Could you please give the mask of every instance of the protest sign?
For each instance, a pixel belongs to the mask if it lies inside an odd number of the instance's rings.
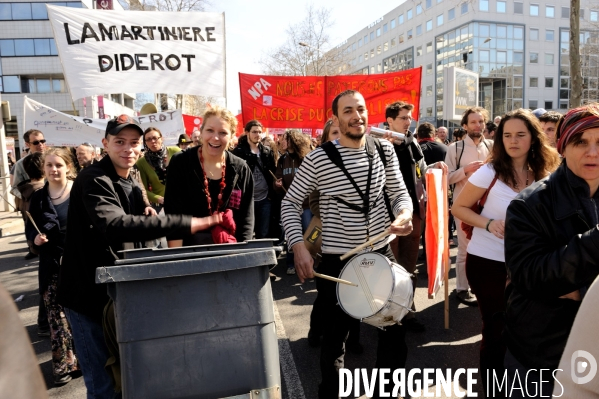
[[[77,146],[85,142],[89,143],[95,146],[102,147],[102,139],[105,135],[105,131],[108,120],[72,116],[55,110],[25,96],[24,107],[24,130],[35,129],[43,132],[48,146]],[[149,127],[157,127],[162,133],[165,145],[176,145],[179,134],[184,132],[183,120],[181,110],[175,110],[134,117],[144,130]]]
[[[239,74],[243,120],[246,122],[255,118],[268,128],[293,128],[322,129],[324,124],[332,115],[331,103],[337,94],[350,89],[358,91],[364,96],[369,113],[369,124],[377,124],[385,121],[385,106],[396,101],[404,101],[414,105],[413,117],[418,120],[421,86],[421,67],[387,74],[369,75],[315,76],[268,76]]]
[[[119,92],[145,92],[187,94],[224,97],[225,79],[224,73],[225,67],[224,57],[225,51],[224,13],[186,12],[156,12],[78,9],[69,7],[52,6],[47,4],[48,16],[53,28],[55,40],[65,76],[74,100],[92,95]]]

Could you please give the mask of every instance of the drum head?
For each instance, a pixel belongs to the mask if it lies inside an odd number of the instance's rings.
[[[348,262],[340,274],[340,278],[356,283],[358,287],[341,284],[337,284],[337,292],[339,303],[343,310],[351,316],[358,319],[366,318],[378,312],[387,302],[392,293],[393,281],[393,277],[390,262],[386,257],[378,253],[371,252],[357,255]]]

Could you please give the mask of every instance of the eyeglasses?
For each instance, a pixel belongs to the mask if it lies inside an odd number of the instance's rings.
[[[148,142],[154,142],[159,140],[162,138],[159,136],[153,136],[155,137],[146,138],[145,141]]]
[[[41,142],[41,144],[45,144],[46,142],[46,140],[44,139],[40,140],[37,140],[29,143],[35,146],[39,145]]]
[[[397,118],[396,116],[396,119],[400,119],[404,121],[410,121],[410,122],[414,119],[410,116],[401,116],[403,117],[398,116]]]

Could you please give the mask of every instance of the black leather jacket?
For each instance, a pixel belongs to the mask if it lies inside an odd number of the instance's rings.
[[[506,323],[504,334],[508,348],[518,361],[528,368],[557,368],[579,306],[580,302],[559,297],[578,290],[583,290],[591,284],[599,273],[599,231],[585,215],[579,199],[580,195],[573,188],[567,176],[565,161],[553,174],[521,193],[508,207],[505,227],[505,258],[511,283],[506,290]]]
[[[276,166],[272,149],[269,148],[259,143],[258,146],[262,163],[261,171],[268,185],[269,190],[268,194],[268,198],[273,199],[274,198],[273,178],[271,172],[274,174],[276,170]],[[258,156],[252,152],[246,136],[241,136],[238,142],[238,146],[231,152],[236,156],[246,161],[252,173],[253,173],[258,163]]]

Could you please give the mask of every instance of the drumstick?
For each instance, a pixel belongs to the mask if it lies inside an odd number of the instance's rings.
[[[269,171],[275,180],[278,180],[276,176],[273,172],[269,170]],[[281,186],[286,193],[287,193],[287,191],[284,186]]]
[[[314,276],[329,280],[335,282],[339,283],[353,286],[358,287],[358,285],[349,281],[337,278],[327,275],[322,274],[315,272],[314,271]]]
[[[43,235],[34,221],[32,217],[28,211],[25,211],[29,219],[32,223],[35,228],[38,232],[39,234],[43,236]]]
[[[344,260],[350,256],[355,254],[374,243],[379,240],[389,235],[391,230],[388,227],[387,229],[373,238],[367,242],[363,244],[362,244],[350,251],[346,253],[339,258],[342,260]],[[401,226],[405,225],[407,223],[412,220],[411,216],[410,218],[403,220],[400,225]]]

